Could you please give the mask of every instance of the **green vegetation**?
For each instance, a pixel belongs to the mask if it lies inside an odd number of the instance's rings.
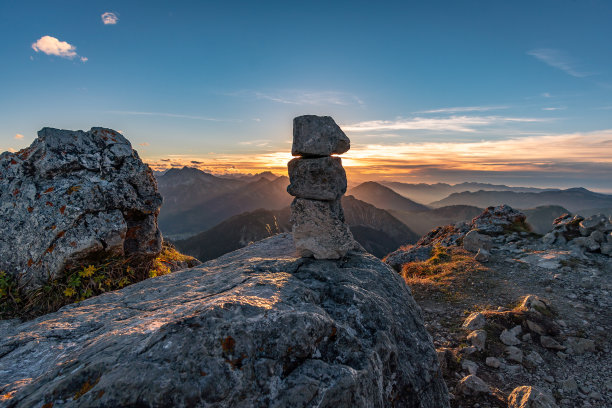
[[[55,311],[65,305],[83,300],[107,292],[116,290],[148,278],[164,275],[183,268],[193,266],[198,263],[195,258],[181,254],[169,243],[164,242],[160,255],[152,259],[146,259],[135,257],[113,257],[68,269],[58,279],[51,279],[42,287],[28,292],[23,288],[19,288],[14,278],[4,272],[0,272],[0,319],[17,318],[31,318]]]

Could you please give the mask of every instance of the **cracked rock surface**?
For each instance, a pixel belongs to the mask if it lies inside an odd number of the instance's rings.
[[[304,407],[449,407],[448,394],[440,373],[436,354],[410,290],[398,274],[370,254],[351,252],[341,261],[298,258],[291,234],[280,234],[194,268],[140,282],[124,289],[92,298],[29,322],[0,321],[0,392],[7,396],[0,403],[4,407],[53,405],[67,407],[119,406]]]
[[[94,128],[87,132],[43,128],[30,146],[16,153],[7,152],[0,154],[0,269],[18,278],[19,284],[31,288],[40,287],[49,277],[54,278],[66,267],[90,257],[112,255],[133,255],[154,256],[160,252],[162,240],[157,225],[157,217],[162,200],[150,168],[142,162],[128,140],[112,129]]]

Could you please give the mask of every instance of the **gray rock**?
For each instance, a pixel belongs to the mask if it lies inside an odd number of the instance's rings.
[[[291,204],[291,219],[293,236],[299,255],[305,257],[314,257],[318,259],[338,259],[344,256],[348,251],[359,246],[354,240],[348,226],[345,224],[340,201],[320,201],[297,198]]]
[[[468,360],[463,360],[461,365],[462,369],[468,372],[469,374],[476,375],[478,370],[478,364],[472,361]]]
[[[462,325],[463,328],[470,330],[476,330],[481,329],[485,326],[486,322],[485,316],[478,312],[473,312],[467,317]]]
[[[141,255],[147,257],[156,256],[161,250],[161,235],[157,226],[157,218],[162,200],[150,167],[142,162],[126,138],[111,129],[93,128],[87,132],[43,128],[30,146],[16,153],[5,152],[0,155],[0,268],[18,279],[21,284],[33,289],[42,286],[49,277],[56,278],[68,266],[82,263],[91,258],[115,255]]]
[[[487,336],[486,330],[481,330],[476,330],[472,332],[467,336],[467,340],[471,342],[471,343],[476,349],[480,351],[484,350]]]
[[[499,359],[495,357],[486,357],[485,362],[486,365],[492,368],[499,368],[501,365],[501,363]]]
[[[5,407],[55,406],[72,407],[160,406],[261,407],[315,406],[324,407],[352,406],[363,407],[410,406],[428,408],[449,406],[447,390],[440,373],[435,351],[409,288],[398,274],[369,254],[351,253],[342,261],[315,261],[297,257],[290,234],[280,234],[194,268],[151,279],[65,307],[56,312],[25,323],[0,324],[0,386],[4,394],[13,393],[11,399],[0,402]]]
[[[320,158],[298,158],[291,160],[288,164],[288,171],[290,179],[290,183],[287,190],[290,195],[300,198],[331,201],[338,200],[346,192],[347,186],[347,181],[340,157],[322,157]]]
[[[514,346],[507,346],[505,350],[505,354],[507,359],[514,362],[521,363],[522,363],[523,359],[523,355],[522,351],[518,348]]]
[[[332,154],[340,154],[344,153],[350,149],[350,140],[330,116],[305,115],[294,118],[293,123],[293,139],[292,156],[328,156]]]
[[[543,359],[540,354],[535,351],[532,351],[526,355],[525,358],[525,362],[533,367],[541,367],[546,363]]]
[[[556,340],[549,336],[540,336],[540,342],[542,346],[549,349],[560,350],[564,350],[567,348],[566,347],[558,343]]]
[[[594,241],[598,243],[606,242],[605,241],[605,237],[603,232],[599,230],[596,230],[592,232],[589,237]]]
[[[602,254],[612,256],[612,243],[608,242],[606,243],[602,243],[600,246],[600,250]]]
[[[607,222],[608,220],[606,216],[602,214],[597,214],[599,215],[594,215],[586,218],[580,222],[579,227],[580,232],[582,236],[589,236],[593,232],[599,227],[603,227]]]
[[[488,262],[489,260],[490,254],[486,249],[480,248],[482,249],[479,249],[477,254],[475,255],[474,259],[479,262],[484,263]]]
[[[489,235],[499,235],[507,232],[518,226],[525,226],[526,215],[514,209],[507,205],[503,205],[495,207],[489,207],[481,214],[472,220],[471,229],[475,229],[484,234]]]
[[[550,245],[554,244],[557,239],[557,236],[554,231],[553,233],[552,231],[542,237],[543,244]]]
[[[413,246],[401,248],[386,256],[383,260],[397,271],[400,271],[402,267],[405,263],[424,261],[431,257],[432,247],[430,246]]]
[[[489,386],[481,379],[475,375],[471,374],[461,379],[456,388],[462,394],[468,396],[475,396],[481,394],[490,392]]]
[[[476,253],[481,249],[490,250],[492,245],[491,238],[488,236],[478,233],[475,229],[467,233],[463,239],[463,247],[468,251]]]
[[[594,341],[589,339],[574,337],[568,337],[567,342],[566,340],[565,346],[569,348],[573,351],[573,354],[580,355],[584,354],[588,352],[595,352],[596,350]]]
[[[561,382],[562,390],[563,388],[564,393],[573,393],[577,391],[578,387],[576,382],[574,378],[570,377],[565,380]]]
[[[510,394],[508,398],[508,408],[558,408],[553,397],[545,393],[538,388],[530,386],[521,386],[515,388]]]
[[[520,332],[519,330],[518,334],[514,329],[510,330],[504,329],[500,335],[499,337],[501,342],[506,345],[511,346],[515,346],[521,343],[521,342],[516,336],[521,333]]]

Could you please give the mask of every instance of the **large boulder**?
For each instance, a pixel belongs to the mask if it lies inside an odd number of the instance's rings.
[[[345,171],[342,165],[341,158],[328,156],[317,158],[296,158],[291,160],[288,164],[288,172],[290,179],[290,185],[286,188],[289,194],[296,197],[317,200],[333,201],[340,199],[347,189],[347,180]]]
[[[91,259],[114,255],[153,257],[160,252],[162,240],[157,225],[157,216],[162,202],[151,169],[142,162],[125,137],[111,129],[93,128],[87,132],[43,128],[30,146],[16,153],[5,152],[0,155],[0,268],[19,280],[20,285],[31,288],[39,287],[50,278],[56,278],[66,267]]]
[[[0,403],[4,407],[38,406],[89,407],[115,406],[308,407],[449,407],[448,394],[440,372],[436,353],[410,290],[400,276],[370,254],[351,252],[341,261],[298,258],[290,234],[281,234],[226,255],[198,267],[151,279],[61,309],[57,312],[26,323],[7,321],[0,323],[0,389],[5,397]]]

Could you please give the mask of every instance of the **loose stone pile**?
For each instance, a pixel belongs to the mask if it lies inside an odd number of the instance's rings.
[[[555,220],[553,224],[553,230],[543,237],[543,241],[547,244],[566,244],[577,247],[580,250],[585,250],[589,252],[599,252],[605,255],[612,257],[612,217],[609,218],[602,214],[594,215],[587,218],[577,215],[565,214]]]
[[[313,256],[317,259],[337,259],[342,257],[356,245],[348,226],[344,221],[344,216],[340,200],[347,188],[347,178],[340,158],[330,155],[344,153],[350,149],[350,141],[330,116],[306,115],[294,118],[292,155],[299,156],[288,163],[290,182],[287,191],[295,198],[291,206],[291,216],[292,230],[296,248],[300,256],[305,257]]]

